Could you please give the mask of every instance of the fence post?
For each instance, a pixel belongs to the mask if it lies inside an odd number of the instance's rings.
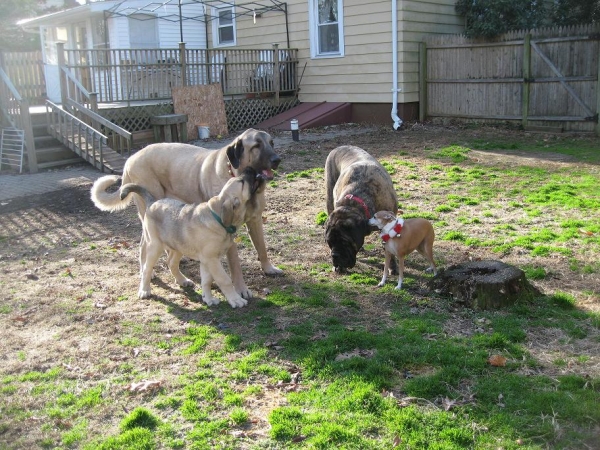
[[[89,94],[90,101],[90,105],[89,108],[92,112],[97,113],[98,113],[98,100],[97,102],[98,93],[93,92]],[[95,129],[99,131],[101,130],[100,124],[99,124],[94,120],[90,120],[90,125]]]
[[[180,58],[181,70],[181,74],[182,86],[187,86],[187,68],[186,47],[184,42],[180,42],[179,45]]]
[[[425,42],[420,42],[419,47],[419,62],[420,66],[419,75],[420,80],[419,85],[419,121],[421,122],[425,121],[427,114],[427,46]]]
[[[98,113],[98,99],[97,101],[98,93],[96,92],[92,92],[89,94],[90,100],[90,108],[94,113]]]
[[[37,158],[31,118],[29,106],[29,101],[23,100],[20,105],[21,124],[24,131],[25,144],[27,149],[28,164],[29,172],[32,173],[37,173],[38,171]]]
[[[600,137],[600,42],[599,40],[598,49],[598,67],[597,80],[596,93],[597,97],[596,108],[596,115],[595,113],[596,121],[596,135]]]
[[[523,78],[522,101],[522,126],[524,130],[527,126],[528,122],[528,114],[530,102],[530,92],[531,70],[531,34],[527,33],[525,36],[523,42]]]
[[[274,67],[273,68],[273,88],[275,92],[275,105],[278,106],[280,102],[280,73],[279,53],[278,49],[279,45],[278,43],[272,43],[274,55],[273,60]]]
[[[63,109],[68,110],[67,99],[67,81],[66,76],[63,71],[65,66],[64,47],[64,43],[57,43],[57,52],[58,68],[60,84],[61,94],[61,102]]]

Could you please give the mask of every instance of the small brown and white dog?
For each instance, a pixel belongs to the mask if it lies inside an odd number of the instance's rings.
[[[433,271],[435,276],[437,272],[433,256],[433,244],[435,237],[434,228],[428,220],[421,218],[404,219],[397,217],[390,211],[379,211],[369,220],[369,224],[375,226],[381,230],[380,236],[384,243],[385,257],[383,276],[377,287],[382,287],[386,283],[389,272],[392,256],[398,257],[398,272],[399,274],[398,283],[395,289],[401,289],[403,280],[404,258],[416,250],[425,257],[431,266],[426,271]]]

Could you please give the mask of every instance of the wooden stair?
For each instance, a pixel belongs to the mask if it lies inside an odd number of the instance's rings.
[[[54,138],[48,131],[45,112],[31,112],[32,134],[33,132],[35,150],[38,167],[38,169],[45,169],[72,164],[81,163],[82,159],[80,158]]]

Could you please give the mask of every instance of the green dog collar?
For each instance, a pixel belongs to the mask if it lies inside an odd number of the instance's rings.
[[[222,220],[213,210],[209,208],[213,216],[218,223],[225,229],[227,233],[231,234],[235,234],[237,230],[235,226],[231,225],[229,226],[225,226]]]

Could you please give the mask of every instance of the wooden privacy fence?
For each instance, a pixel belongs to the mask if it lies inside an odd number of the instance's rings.
[[[19,92],[23,99],[27,101],[31,104],[42,104],[46,97],[46,88],[43,64],[41,51],[33,51],[31,52],[4,52],[0,53],[0,65],[2,66],[15,87]]]
[[[272,49],[187,49],[182,42],[179,48],[169,49],[89,49],[71,50],[59,48],[59,56],[65,55],[58,64],[70,71],[88,92],[97,94],[98,103],[116,102],[171,98],[171,87],[203,85],[220,82],[224,95],[237,95],[259,93],[270,93],[277,98],[281,93],[296,92],[297,49],[279,49],[275,43]]]
[[[552,127],[570,131],[594,131],[599,134],[598,113],[600,109],[600,25],[590,25],[577,27],[553,28],[508,33],[494,42],[474,41],[458,35],[431,37],[421,44],[420,57],[420,119],[441,117],[487,121],[520,121],[525,128],[542,127]]]

